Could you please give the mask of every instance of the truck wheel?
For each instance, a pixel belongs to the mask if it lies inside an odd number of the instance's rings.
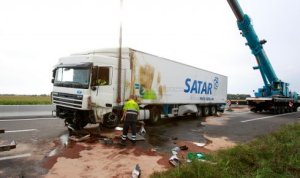
[[[210,111],[211,116],[212,115],[216,115],[216,111],[217,113],[216,108],[215,106],[211,106]]]
[[[203,115],[205,116],[209,116],[210,112],[210,110],[208,106],[205,106],[203,109]]]
[[[160,110],[156,107],[154,107],[150,109],[150,123],[153,124],[157,123],[161,118],[161,114]]]
[[[109,113],[108,113],[104,115],[103,126],[107,128],[114,128],[119,124],[120,120],[118,116],[117,115],[117,114],[111,112]]]
[[[202,108],[201,107],[197,107],[196,118],[197,119],[201,119],[202,115],[203,115]]]
[[[84,128],[88,123],[89,122],[85,120],[83,116],[82,118],[82,114],[78,113],[76,113],[74,118],[72,120],[71,118],[67,119],[66,118],[66,123],[72,127],[76,130],[80,130]]]

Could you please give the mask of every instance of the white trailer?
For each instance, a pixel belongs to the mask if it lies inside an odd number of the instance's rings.
[[[68,57],[61,58],[53,71],[53,84],[52,101],[56,108],[56,116],[65,119],[67,125],[72,125],[72,128],[80,129],[88,123],[100,123],[107,127],[115,127],[119,122],[122,111],[122,107],[131,94],[137,96],[141,111],[139,119],[146,120],[155,123],[162,117],[180,116],[187,115],[196,115],[197,117],[213,115],[218,111],[223,112],[227,96],[227,77],[222,75],[204,70],[160,57],[129,48],[122,48],[122,54],[120,59],[119,48],[112,48],[92,51],[84,53],[75,54]]]

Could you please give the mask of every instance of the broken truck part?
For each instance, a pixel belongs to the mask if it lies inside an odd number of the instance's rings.
[[[16,147],[16,142],[13,140],[10,144],[2,145],[0,145],[0,152],[4,151],[8,151],[12,149],[15,149]],[[5,130],[4,129],[0,129],[0,134],[3,133],[5,133]]]
[[[147,120],[155,124],[162,117],[168,117],[189,115],[202,116],[214,115],[218,112],[223,112],[225,107],[227,95],[227,77],[222,75],[204,70],[167,59],[143,52],[129,48],[122,48],[122,66],[120,70],[118,66],[119,48],[113,48],[111,49],[104,49],[75,54],[67,57],[60,58],[53,71],[53,82],[52,102],[56,109],[56,116],[65,120],[67,125],[72,126],[69,128],[80,129],[89,123],[95,124],[99,123],[104,126],[113,128],[118,125],[122,114],[123,105],[131,94],[137,97],[140,108],[139,120]],[[121,72],[121,87],[120,102],[117,101],[118,95],[118,73]]]

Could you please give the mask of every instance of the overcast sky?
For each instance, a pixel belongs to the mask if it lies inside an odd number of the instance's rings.
[[[0,8],[0,94],[49,94],[52,88],[51,81],[51,72],[58,58],[79,52],[108,47],[118,47],[119,19],[119,0],[11,0],[7,1],[1,0]],[[253,94],[253,90],[262,87],[263,83],[259,72],[252,69],[256,64],[256,60],[245,43],[245,39],[241,37],[236,24],[236,20],[226,0],[207,1],[203,0],[124,0],[123,18],[123,45],[163,57],[228,76],[228,93],[239,94]],[[251,17],[256,31],[260,39],[266,39],[268,42],[264,47],[278,77],[282,80],[291,84],[290,89],[300,92],[299,58],[300,44],[300,0],[239,0],[243,10]]]

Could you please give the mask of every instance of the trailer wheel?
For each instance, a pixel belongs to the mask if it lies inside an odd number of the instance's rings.
[[[298,108],[294,106],[293,108],[293,112],[297,112],[297,110]]]
[[[150,123],[153,124],[157,123],[161,118],[161,113],[159,109],[160,108],[154,107],[150,109]]]
[[[217,113],[216,108],[215,106],[211,106],[210,111],[211,116],[212,115],[216,115],[216,111]]]
[[[112,112],[108,113],[104,115],[103,126],[107,128],[114,128],[119,124],[120,120],[120,119],[117,114],[116,114]]]
[[[208,106],[205,106],[203,109],[203,115],[205,116],[209,116],[210,112],[210,110]]]

